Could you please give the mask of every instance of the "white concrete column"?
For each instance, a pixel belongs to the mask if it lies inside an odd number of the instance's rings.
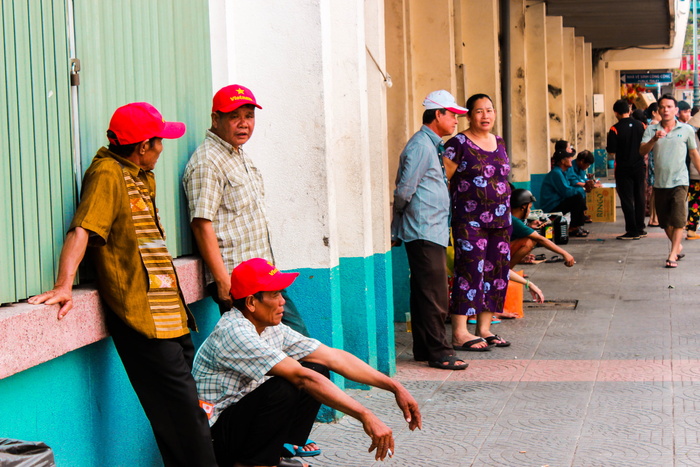
[[[461,98],[464,102],[471,95],[478,93],[485,93],[491,97],[497,110],[498,120],[494,129],[495,134],[500,134],[502,128],[500,111],[502,107],[501,102],[501,81],[499,59],[499,8],[497,0],[460,0],[455,2],[456,43],[457,49],[457,64],[463,83],[460,83]],[[460,130],[466,128],[466,123],[460,122]]]
[[[421,121],[415,122],[412,109],[414,101],[410,80],[411,57],[409,53],[409,43],[410,31],[408,27],[408,11],[405,0],[384,0],[386,69],[392,79],[393,86],[387,90],[387,119],[388,167],[390,179],[390,187],[393,187],[394,180],[398,167],[399,154],[410,136],[419,125]]]
[[[554,143],[558,140],[566,139],[565,132],[566,120],[566,116],[564,104],[564,67],[563,28],[562,17],[555,17],[547,16],[546,21],[547,70],[548,88],[549,122],[550,134],[549,157],[553,152]]]
[[[547,32],[546,21],[546,7],[544,3],[529,5],[525,13],[525,42],[527,61],[528,65],[525,70],[525,79],[527,83],[527,97],[528,119],[527,131],[528,145],[528,175],[535,173],[545,173],[549,171],[550,139],[549,129],[550,121],[548,117],[549,113],[547,56],[548,52],[546,37]]]
[[[579,36],[574,37],[575,45],[575,52],[574,56],[575,60],[576,87],[575,102],[576,137],[574,145],[579,152],[585,149],[593,151],[593,147],[585,147],[585,108],[586,104],[585,99],[585,84],[589,79],[585,72],[584,60],[585,60],[584,38]]]
[[[525,5],[523,0],[510,0],[510,65],[511,97],[510,101],[511,115],[511,142],[509,155],[512,168],[512,181],[517,182],[524,182],[529,181],[528,159],[528,114],[527,97],[529,84],[526,79],[526,71],[529,65],[526,55],[526,28]],[[502,118],[509,118],[505,114]]]
[[[565,27],[563,30],[563,54],[565,58],[563,69],[564,80],[563,85],[564,112],[566,116],[564,131],[565,139],[575,146],[577,126],[576,115],[576,87],[577,79],[575,65],[575,33],[574,28]]]
[[[594,140],[594,127],[593,102],[593,82],[592,59],[592,45],[589,41],[584,44],[584,79],[585,91],[584,126],[584,146],[592,151],[596,148]]]

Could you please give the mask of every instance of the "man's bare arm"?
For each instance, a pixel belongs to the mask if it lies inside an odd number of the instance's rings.
[[[402,411],[410,429],[421,428],[422,424],[420,411],[417,403],[407,390],[397,381],[376,370],[360,359],[345,351],[322,345],[303,360],[320,363],[326,366],[331,370],[350,380],[382,389],[392,392],[395,396],[397,404]]]
[[[557,245],[553,242],[540,234],[536,232],[534,232],[527,236],[542,246],[558,254],[562,255],[565,261],[565,266],[572,267],[575,263],[574,257],[565,250]]]
[[[58,276],[53,289],[36,296],[32,297],[27,301],[31,304],[37,305],[43,303],[48,305],[57,304],[61,305],[57,318],[62,319],[73,306],[72,295],[72,287],[79,265],[83,258],[87,247],[89,236],[89,232],[81,227],[76,227],[68,232],[60,255]]]
[[[213,275],[217,288],[218,300],[230,307],[232,303],[230,296],[230,274],[225,265],[223,260],[216,235],[211,220],[200,218],[194,218],[191,223],[191,227],[198,247],[201,255],[205,263]]]
[[[384,460],[390,450],[395,453],[394,440],[392,430],[388,427],[368,409],[353,399],[320,373],[304,367],[297,360],[287,357],[271,369],[268,373],[269,375],[283,377],[299,388],[307,392],[318,401],[326,405],[349,415],[361,422],[365,431],[372,441],[368,452],[378,449],[374,457],[378,460]]]

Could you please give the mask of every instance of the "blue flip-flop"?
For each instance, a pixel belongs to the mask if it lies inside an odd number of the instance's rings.
[[[497,318],[493,318],[491,322],[491,324],[497,324],[501,323],[501,320]],[[477,324],[477,320],[475,319],[468,319],[467,323],[470,324]]]
[[[289,443],[285,443],[283,446],[285,450],[289,452],[289,454],[293,456],[304,457],[312,457],[317,456],[321,454],[321,449],[317,449],[312,451],[304,451],[302,446],[300,446],[295,449],[293,444]],[[315,441],[311,440],[312,439],[308,439],[304,445],[305,446],[309,444],[315,444]]]

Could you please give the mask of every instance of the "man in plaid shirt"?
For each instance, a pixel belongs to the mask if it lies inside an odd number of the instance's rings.
[[[246,87],[234,84],[221,89],[214,95],[211,115],[212,123],[202,144],[196,149],[186,167],[183,177],[183,183],[188,198],[191,227],[201,255],[205,263],[205,278],[208,292],[219,306],[222,314],[231,309],[230,290],[230,271],[240,263],[252,258],[260,257],[274,263],[264,203],[264,189],[262,176],[242,147],[252,136],[255,125],[255,107],[262,109],[252,92]],[[306,326],[286,293],[285,323],[304,335],[309,335]]]
[[[366,408],[346,394],[327,378],[330,370],[354,381],[384,389],[393,393],[410,429],[421,428],[421,415],[417,402],[399,382],[379,372],[349,353],[323,345],[319,341],[304,336],[281,323],[285,301],[280,292],[294,281],[299,273],[282,273],[266,260],[257,258],[243,262],[232,271],[230,292],[234,308],[225,314],[197,353],[193,369],[202,405],[209,414],[218,465],[293,466],[303,465],[297,461],[280,458],[284,443],[303,444],[309,435],[321,403],[341,411],[361,421],[364,429],[371,439],[370,451],[376,450],[375,459],[382,460],[394,452],[394,441],[391,429]]]

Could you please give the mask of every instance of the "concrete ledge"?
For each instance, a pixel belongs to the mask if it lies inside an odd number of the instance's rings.
[[[103,311],[97,290],[89,286],[79,286],[74,289],[73,298],[74,304],[72,309],[60,322],[57,318],[59,306],[33,305],[23,302],[0,308],[0,379],[4,378],[60,356],[71,351],[98,341],[108,336],[104,323]],[[186,302],[191,303],[205,298],[204,288],[203,263],[199,257],[191,256],[177,259],[174,262]]]

